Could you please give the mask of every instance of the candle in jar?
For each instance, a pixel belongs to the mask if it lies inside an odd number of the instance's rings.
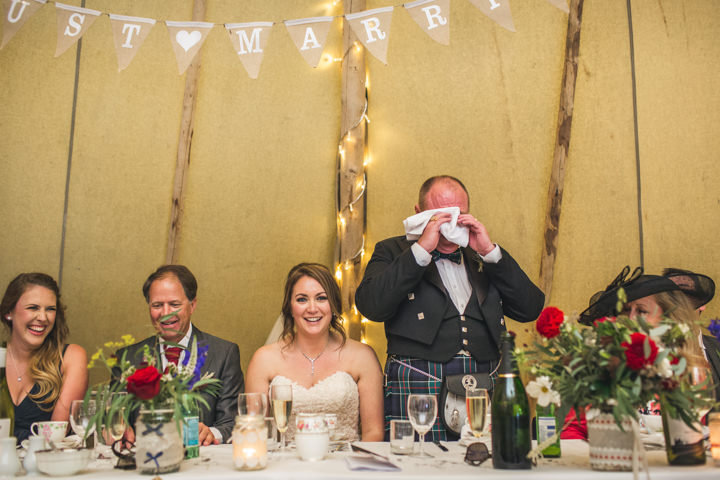
[[[710,432],[710,436],[711,452],[712,457],[716,466],[720,466],[720,412],[715,412],[708,415],[708,424]]]
[[[254,415],[246,415],[237,417],[235,426],[233,432],[233,459],[236,468],[243,470],[255,470],[265,468],[267,464],[267,429],[263,417]]]

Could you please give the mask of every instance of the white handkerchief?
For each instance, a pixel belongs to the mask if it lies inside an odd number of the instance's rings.
[[[405,229],[407,239],[411,241],[419,239],[431,217],[437,213],[450,213],[452,217],[451,221],[440,225],[440,233],[448,240],[462,247],[467,247],[469,240],[469,231],[467,227],[458,226],[457,221],[460,211],[459,207],[447,207],[438,209],[426,210],[410,217],[406,218],[403,222]]]

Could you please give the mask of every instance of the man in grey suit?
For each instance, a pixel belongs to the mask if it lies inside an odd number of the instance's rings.
[[[143,361],[143,348],[146,344],[158,352],[162,361],[161,369],[164,369],[169,361],[180,362],[189,351],[174,352],[174,349],[164,347],[164,342],[173,342],[188,348],[196,338],[198,347],[209,346],[206,360],[201,370],[202,374],[209,372],[222,381],[222,388],[217,396],[203,394],[203,398],[207,401],[209,408],[200,404],[200,421],[199,438],[200,446],[227,442],[231,437],[237,406],[238,394],[244,391],[244,380],[240,364],[239,347],[235,344],[201,331],[190,322],[197,303],[197,281],[188,268],[182,265],[163,265],[150,275],[143,286],[143,293],[148,303],[151,322],[158,334],[116,352],[119,359],[127,350],[127,360],[136,365]],[[175,316],[161,322],[161,317],[177,311]]]
[[[544,295],[529,279],[509,253],[492,242],[484,225],[469,213],[469,198],[465,186],[456,178],[444,175],[428,179],[421,188],[416,213],[459,206],[458,225],[469,231],[468,248],[461,248],[441,234],[440,226],[451,221],[451,213],[434,212],[417,241],[407,240],[405,236],[386,239],[376,245],[355,298],[358,310],[370,320],[384,323],[387,342],[385,401],[386,432],[391,419],[407,418],[406,402],[409,393],[439,394],[443,377],[473,373],[494,373],[499,361],[500,333],[505,330],[505,315],[521,322],[534,322],[543,307]],[[429,433],[433,441],[457,437],[438,420]]]

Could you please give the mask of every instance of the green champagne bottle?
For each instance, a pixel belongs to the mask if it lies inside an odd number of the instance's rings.
[[[183,443],[185,450],[185,459],[197,458],[199,455],[199,409],[196,401],[186,397],[182,399],[183,405],[182,411],[183,417]]]
[[[514,338],[507,332],[503,332],[501,336],[502,341],[501,358],[498,377],[495,381],[491,410],[492,453],[493,467],[497,469],[531,469],[531,462],[527,457],[531,449],[530,416],[529,402],[522,382],[519,373],[516,360],[513,354],[514,346]]]
[[[670,465],[700,465],[706,463],[706,459],[702,429],[700,422],[695,424],[696,431],[685,424],[681,419],[671,418],[667,413],[666,409],[662,409],[662,416],[667,458]]]
[[[550,403],[545,407],[536,405],[536,427],[538,444],[544,442],[557,433],[559,429],[555,403]],[[560,439],[559,434],[554,442],[542,450],[542,456],[549,458],[557,458],[561,456]]]
[[[0,438],[14,436],[14,405],[12,402],[8,386],[6,375],[6,355],[7,351],[4,345],[0,349]]]

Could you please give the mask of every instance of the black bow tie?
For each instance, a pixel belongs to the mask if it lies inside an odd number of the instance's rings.
[[[441,260],[442,259],[449,260],[457,264],[461,264],[462,252],[458,249],[451,253],[445,253],[435,250],[431,253],[433,261]]]

